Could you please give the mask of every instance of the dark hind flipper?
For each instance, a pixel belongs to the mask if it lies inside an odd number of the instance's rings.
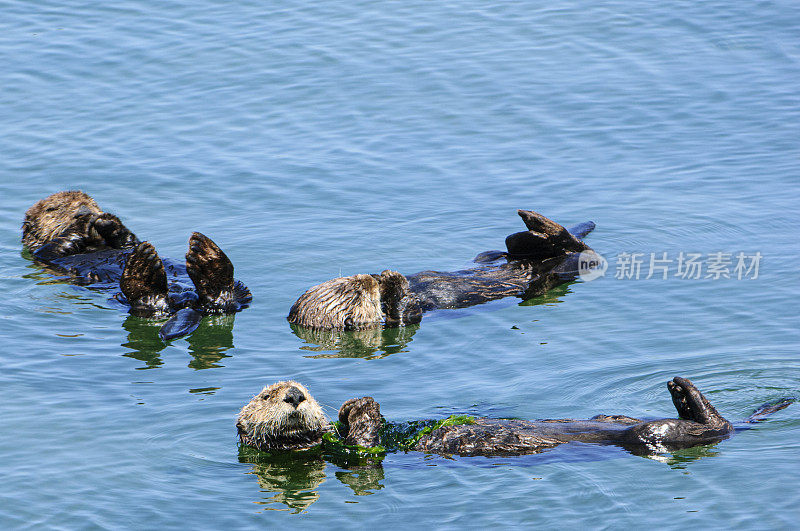
[[[194,232],[189,241],[189,249],[186,255],[186,264],[187,272],[194,284],[203,310],[208,313],[230,313],[240,310],[240,305],[236,296],[236,289],[233,276],[234,272],[234,267],[223,251],[210,239],[198,232]]]
[[[526,210],[517,210],[529,231],[514,233],[506,238],[506,244],[510,257],[530,259],[544,259],[572,252],[580,252],[589,248],[586,245],[561,225],[538,213]]]
[[[203,316],[202,312],[189,308],[184,308],[175,313],[171,317],[160,329],[158,334],[163,341],[167,341],[190,334],[199,326]]]
[[[167,294],[167,276],[162,262],[152,245],[147,242],[141,242],[129,255],[120,280],[120,287],[131,308],[131,313],[143,316],[150,316],[169,312],[169,306]]]
[[[103,213],[93,221],[93,227],[104,240],[108,247],[119,249],[136,245],[140,242],[133,233],[123,225],[119,218],[110,213]]]
[[[763,420],[768,416],[787,407],[796,401],[796,398],[789,397],[785,397],[773,402],[764,404],[754,411],[745,421],[749,423],[759,422]]]
[[[518,213],[529,230],[545,234],[551,236],[559,236],[566,232],[568,232],[566,228],[554,221],[534,211],[525,210],[519,209]]]
[[[371,396],[347,400],[340,408],[338,417],[344,432],[339,434],[344,440],[345,444],[366,447],[374,447],[380,445],[379,432],[382,425],[382,419],[379,405]]]
[[[676,377],[668,383],[668,388],[671,394],[673,403],[675,406],[680,418],[697,422],[701,424],[709,424],[728,423],[717,411],[690,380],[684,378]]]
[[[248,287],[240,281],[236,280],[234,282],[234,295],[237,302],[243,307],[248,304],[252,301],[252,295]]]
[[[593,221],[588,221],[576,225],[569,228],[568,232],[578,239],[582,239],[584,238],[595,229],[596,225]]]

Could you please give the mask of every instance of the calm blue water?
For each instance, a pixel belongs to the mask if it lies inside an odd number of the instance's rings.
[[[437,457],[414,453],[389,455],[379,470],[347,469],[326,462],[240,462],[234,423],[239,408],[264,385],[286,377],[302,381],[332,414],[349,397],[372,395],[388,419],[398,421],[466,413],[492,416],[584,418],[602,412],[654,417],[675,415],[664,382],[677,374],[692,378],[727,418],[739,421],[764,401],[800,394],[797,267],[800,184],[800,9],[795,2],[730,3],[564,2],[548,7],[536,2],[339,2],[289,3],[123,0],[111,3],[10,1],[0,4],[0,294],[1,528],[312,527],[438,526],[699,527],[795,528],[800,514],[800,405],[728,440],[652,461],[615,449],[572,444],[541,455],[502,459]],[[192,337],[163,345],[156,336],[158,325],[126,315],[99,293],[53,281],[20,252],[19,226],[26,207],[54,191],[82,188],[166,256],[181,258],[193,229],[219,242],[255,296],[251,309],[204,325]],[[587,241],[611,263],[605,278],[572,284],[526,304],[504,301],[466,311],[431,314],[418,328],[374,334],[311,336],[291,330],[284,316],[305,288],[341,274],[463,268],[478,251],[501,248],[504,236],[522,228],[515,209],[531,207],[567,225],[591,219],[599,226]],[[757,279],[693,279],[646,277],[651,253],[702,253],[738,253],[762,255]],[[644,253],[641,279],[614,279],[619,253]]]

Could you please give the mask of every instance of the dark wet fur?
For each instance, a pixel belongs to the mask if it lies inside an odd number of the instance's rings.
[[[229,313],[237,311],[241,302],[237,297],[236,287],[233,275],[234,271],[233,265],[223,251],[210,239],[198,232],[194,232],[189,241],[189,249],[186,255],[186,269],[189,276],[195,285],[201,306],[208,313]]]
[[[668,383],[668,388],[680,418],[647,421],[620,415],[599,415],[587,420],[555,419],[535,421],[477,418],[474,423],[440,427],[421,437],[413,449],[419,451],[442,454],[498,456],[537,453],[568,442],[579,442],[618,445],[637,455],[649,455],[717,442],[730,436],[734,430],[733,424],[721,416],[689,379],[677,377]],[[381,446],[380,434],[383,423],[379,405],[370,397],[348,400],[340,409],[339,418],[346,441],[368,447]],[[746,421],[749,422],[784,408],[792,403],[794,399],[784,399],[777,403],[763,406]]]
[[[215,243],[200,233],[191,236],[185,264],[162,261],[151,244],[141,241],[113,214],[102,212],[91,198],[81,192],[72,191],[54,194],[38,202],[27,211],[23,227],[23,241],[30,249],[34,258],[59,272],[66,272],[74,283],[108,289],[119,288],[118,300],[129,305],[132,314],[148,317],[162,317],[186,309],[195,309],[198,317],[183,312],[161,337],[166,339],[190,333],[199,324],[199,316],[210,313],[231,313],[244,308],[251,299],[250,291],[233,277],[233,265]]]
[[[511,296],[529,299],[542,294],[556,286],[575,279],[578,275],[577,259],[580,253],[591,249],[580,239],[594,230],[594,223],[586,222],[569,229],[533,211],[518,210],[528,230],[510,235],[506,240],[507,251],[489,251],[479,254],[474,260],[477,265],[471,268],[453,272],[425,271],[406,276],[391,271],[372,276],[379,281],[382,317],[371,322],[360,324],[359,328],[381,325],[391,327],[419,323],[424,312],[447,308],[463,308]],[[293,306],[288,316],[290,322],[312,328],[330,328],[324,312],[344,313],[350,310],[347,299],[343,297],[333,311],[327,292],[320,295],[313,291],[324,283],[305,292]],[[352,283],[350,290],[357,290],[359,285]]]

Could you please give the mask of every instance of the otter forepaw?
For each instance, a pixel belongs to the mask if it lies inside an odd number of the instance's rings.
[[[135,235],[127,229],[117,217],[112,214],[104,213],[95,218],[93,222],[94,228],[103,239],[108,247],[120,249],[121,248],[130,247],[139,243]]]
[[[344,433],[339,434],[344,437],[345,444],[367,447],[373,447],[380,444],[379,432],[382,422],[379,405],[371,396],[347,400],[340,408],[338,417],[344,428]]]
[[[147,314],[169,312],[167,278],[163,264],[154,247],[148,242],[141,242],[129,255],[120,280],[120,288],[127,299],[134,313]]]
[[[71,225],[61,232],[59,235],[37,249],[33,254],[35,258],[46,261],[52,260],[62,257],[84,253],[92,243],[90,236],[90,229],[92,221],[90,213],[75,216],[74,220]]]
[[[236,298],[236,293],[233,276],[234,272],[233,265],[225,254],[212,240],[200,233],[194,232],[189,241],[189,249],[186,255],[186,264],[187,272],[194,284],[204,310],[211,313],[230,313],[238,310],[240,306]]]

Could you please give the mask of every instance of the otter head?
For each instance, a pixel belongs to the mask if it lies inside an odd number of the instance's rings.
[[[91,197],[80,191],[65,191],[53,194],[39,201],[29,208],[26,212],[22,227],[23,235],[23,242],[32,252],[56,237],[85,216],[103,214],[102,210]]]
[[[330,429],[330,424],[319,405],[302,384],[294,381],[281,381],[266,387],[251,400],[240,412],[236,424],[241,443],[262,450],[291,450],[306,449],[320,443],[322,435]]]
[[[379,275],[371,275],[361,274],[333,279],[313,287],[300,296],[292,307],[288,316],[289,321],[305,327],[314,328],[355,330],[384,325],[391,327],[417,323],[421,321],[421,313],[416,296],[410,291],[407,279],[399,273],[387,270]]]

